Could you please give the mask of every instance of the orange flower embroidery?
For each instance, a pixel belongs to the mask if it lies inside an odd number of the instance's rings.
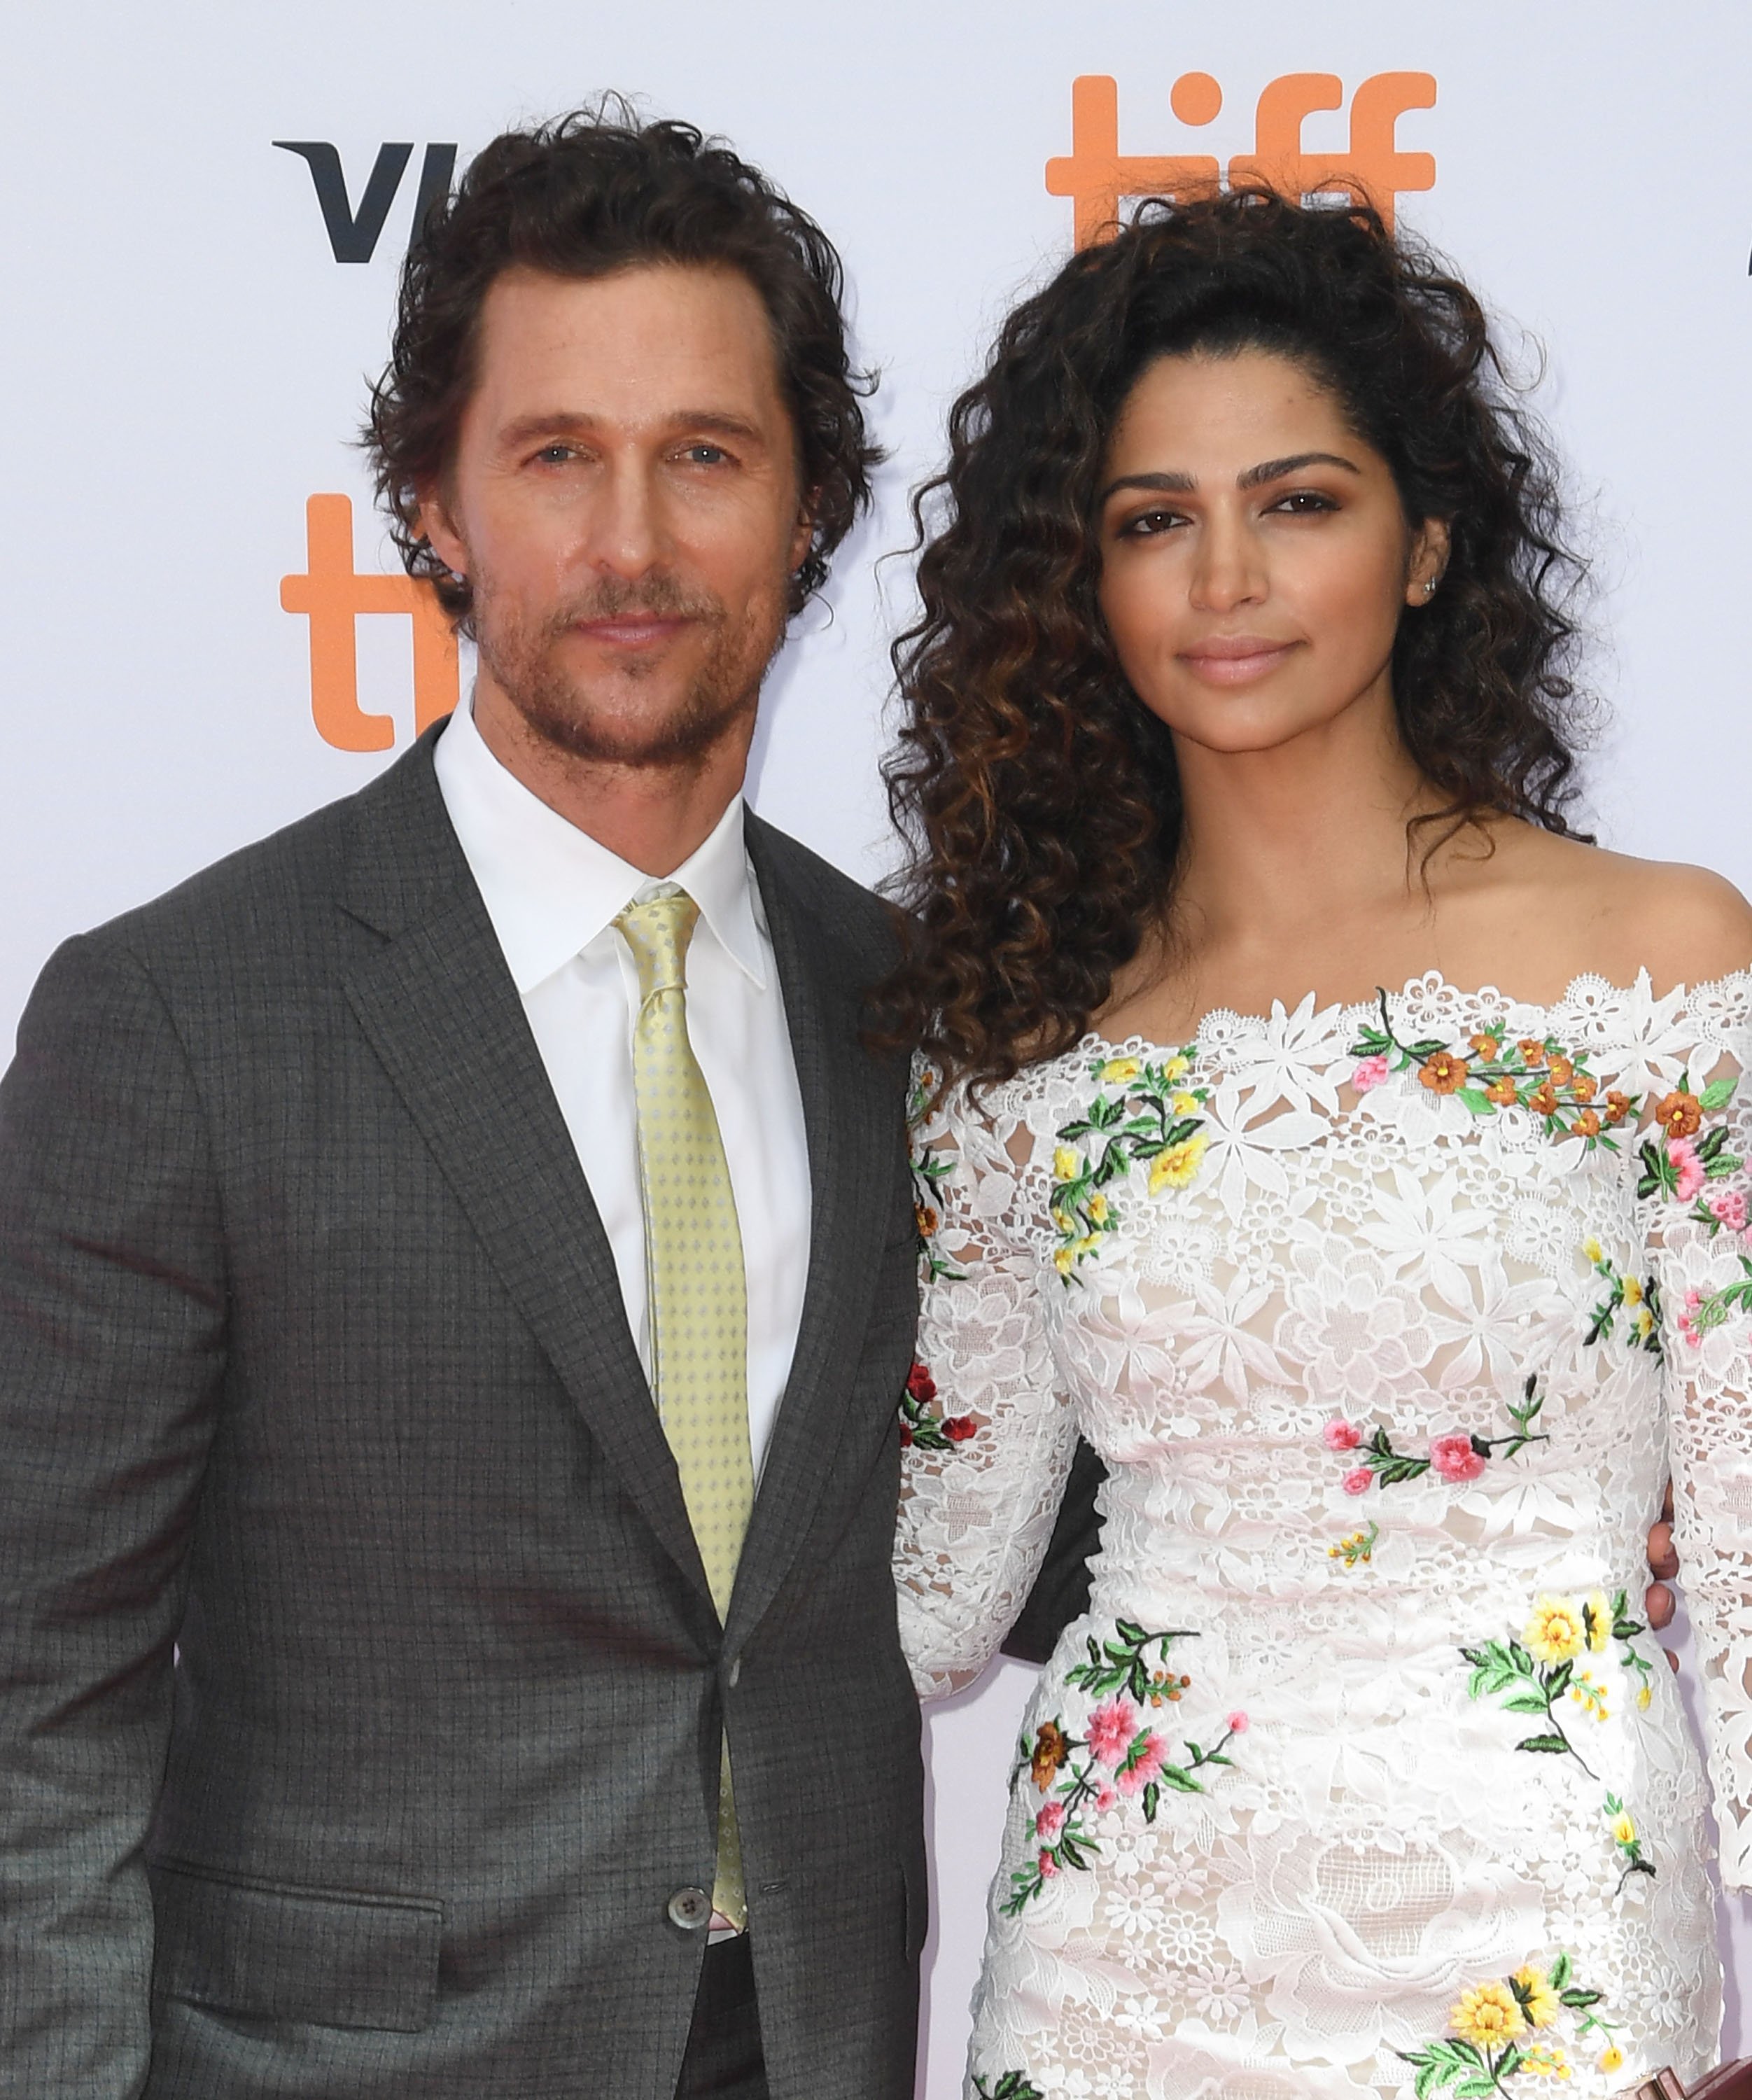
[[[1573,1126],[1574,1134],[1587,1137],[1596,1136],[1601,1129],[1601,1119],[1599,1113],[1591,1108],[1584,1108],[1577,1118]]]
[[[1470,1047],[1474,1054],[1483,1061],[1494,1062],[1500,1054],[1501,1044],[1500,1038],[1488,1033],[1474,1033],[1470,1039]]]
[[[916,1227],[920,1238],[928,1239],[936,1233],[940,1221],[936,1209],[916,1202],[915,1213]]]
[[[1631,1105],[1629,1096],[1618,1090],[1609,1090],[1605,1097],[1605,1120],[1608,1127],[1615,1127],[1623,1123],[1629,1112]]]
[[[1068,1740],[1062,1729],[1054,1722],[1047,1722],[1039,1726],[1030,1760],[1030,1773],[1037,1789],[1044,1793],[1050,1788],[1057,1771],[1067,1762],[1070,1753]]]
[[[1655,1119],[1670,1139],[1688,1138],[1696,1132],[1702,1119],[1700,1097],[1683,1091],[1674,1091],[1663,1096],[1654,1110]]]
[[[1597,1090],[1597,1082],[1592,1075],[1584,1071],[1577,1071],[1569,1083],[1573,1099],[1584,1104],[1592,1101]]]
[[[1485,1099],[1496,1107],[1505,1107],[1515,1105],[1518,1098],[1515,1082],[1511,1077],[1504,1076],[1485,1088]]]
[[[1560,1088],[1569,1086],[1575,1077],[1575,1069],[1572,1060],[1559,1053],[1551,1058],[1548,1070],[1551,1083]]]
[[[1528,1066],[1536,1068],[1544,1065],[1547,1054],[1543,1042],[1534,1039],[1520,1039],[1517,1046],[1523,1061]]]
[[[1420,1073],[1421,1083],[1427,1088],[1440,1095],[1451,1095],[1463,1084],[1468,1075],[1467,1064],[1462,1060],[1448,1051],[1438,1051],[1423,1063]]]
[[[1560,1105],[1559,1093],[1549,1079],[1539,1086],[1528,1098],[1526,1105],[1536,1114],[1543,1116],[1549,1116],[1556,1113]]]

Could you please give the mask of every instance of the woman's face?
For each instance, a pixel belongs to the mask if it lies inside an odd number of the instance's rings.
[[[1397,624],[1408,607],[1421,609],[1446,557],[1447,534],[1439,523],[1409,523],[1386,461],[1352,431],[1332,395],[1291,358],[1255,349],[1229,355],[1164,355],[1140,375],[1116,424],[1101,478],[1100,602],[1123,670],[1142,702],[1180,736],[1221,752],[1267,750],[1324,726],[1367,696],[1389,701],[1388,669]]]

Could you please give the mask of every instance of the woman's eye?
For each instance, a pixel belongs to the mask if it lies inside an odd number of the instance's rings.
[[[1304,490],[1294,492],[1281,499],[1273,508],[1293,515],[1304,515],[1336,510],[1339,506],[1334,500],[1320,491]]]
[[[1120,529],[1120,536],[1154,536],[1182,522],[1181,514],[1169,510],[1157,510],[1141,514],[1129,520]]]

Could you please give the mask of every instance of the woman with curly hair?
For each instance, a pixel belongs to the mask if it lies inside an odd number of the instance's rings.
[[[1030,1589],[1079,1429],[1110,1468],[1091,1599],[1041,1677],[1017,1750],[973,2046],[970,2093],[1204,2096],[1520,2093],[1544,2073],[1595,2093],[1713,2062],[1719,2002],[1700,1769],[1674,1688],[1637,1613],[1640,1544],[1670,1464],[1710,1713],[1710,1767],[1728,1885],[1752,1880],[1752,1244],[1748,1238],[1752,911],[1716,876],[1608,854],[1574,830],[1573,561],[1545,446],[1505,382],[1475,295],[1367,210],[1313,210],[1258,192],[1143,210],[1017,310],[952,419],[950,465],[922,496],[921,616],[898,651],[907,717],[890,789],[911,838],[911,954],[891,988],[894,1029],[923,1041],[917,1162],[928,1281],[898,1558],[903,1635],[921,1688],[940,1693],[978,1674]]]

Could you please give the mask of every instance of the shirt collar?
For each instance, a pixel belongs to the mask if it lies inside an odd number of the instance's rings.
[[[519,995],[527,995],[576,956],[607,928],[623,909],[655,882],[549,806],[498,761],[479,735],[469,704],[457,708],[436,743],[434,761],[444,805],[480,892]],[[699,906],[702,923],[758,989],[766,988],[767,964],[744,839],[743,797],[736,796],[706,840],[668,880],[685,889]]]

